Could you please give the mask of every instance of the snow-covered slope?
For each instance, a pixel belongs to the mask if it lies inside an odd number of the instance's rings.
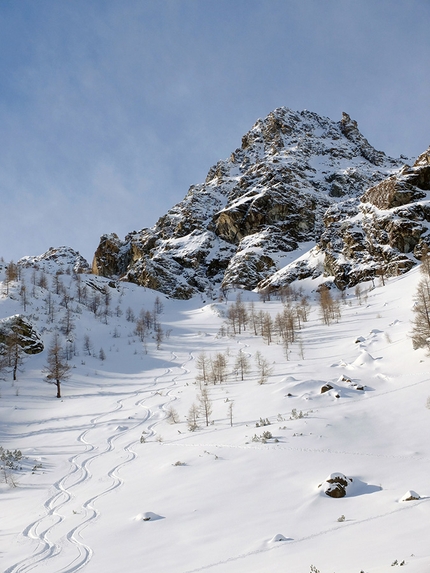
[[[309,111],[296,112],[280,107],[258,122],[242,139],[242,144],[227,160],[221,161],[211,168],[204,183],[192,186],[183,200],[171,209],[152,228],[130,233],[123,241],[113,234],[103,236],[94,257],[93,272],[103,276],[116,276],[179,298],[188,298],[197,292],[209,292],[215,289],[239,286],[252,289],[279,270],[308,242],[317,243],[323,230],[323,215],[329,206],[349,198],[357,199],[366,190],[403,166],[405,158],[396,160],[374,149],[360,133],[356,123],[346,113],[338,123]]]
[[[239,305],[233,292],[228,301],[174,300],[140,286],[77,273],[52,261],[48,269],[42,259],[27,260],[19,280],[1,288],[0,319],[22,313],[44,339],[45,351],[26,358],[15,383],[7,369],[1,382],[0,415],[0,446],[9,451],[20,449],[23,455],[16,470],[5,470],[0,481],[0,569],[8,573],[31,571],[68,572],[187,573],[205,571],[228,573],[281,571],[333,573],[392,573],[400,565],[411,573],[429,573],[430,551],[426,526],[430,517],[429,360],[422,351],[413,351],[409,336],[414,292],[420,276],[418,269],[373,288],[370,282],[362,285],[359,299],[347,288],[340,303],[340,321],[324,325],[315,299],[320,278],[301,281],[302,292],[282,292],[284,300],[259,300],[255,293],[242,292],[242,302],[251,318],[245,330],[232,320]],[[58,328],[71,365],[70,378],[63,382],[61,400],[43,374],[52,337]],[[307,310],[286,349],[273,324],[270,341],[266,329],[284,310],[284,303]],[[215,362],[221,353],[228,363],[224,381],[201,386],[197,381],[203,358]],[[202,389],[208,392],[211,409],[208,427],[200,414],[195,431],[189,431],[190,407],[201,404]],[[334,499],[325,494],[326,479],[340,473],[349,478],[345,497]],[[248,362],[242,381],[238,357]],[[402,501],[412,492],[418,493],[419,500]],[[22,280],[28,295],[24,309]],[[266,378],[262,380],[261,365],[266,363]],[[141,318],[147,325],[146,331],[139,328]],[[309,307],[302,300],[307,294]]]

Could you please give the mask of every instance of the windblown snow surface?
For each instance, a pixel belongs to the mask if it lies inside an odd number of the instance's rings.
[[[23,313],[18,282],[0,296],[0,318],[19,313],[29,315],[45,341],[45,351],[27,359],[14,384],[9,373],[1,381],[0,416],[0,445],[7,450],[20,449],[24,456],[21,469],[12,473],[18,487],[0,483],[0,569],[5,572],[88,573],[188,573],[204,571],[228,573],[309,573],[312,567],[323,573],[391,573],[401,566],[409,573],[430,572],[430,457],[429,360],[423,351],[413,351],[410,338],[413,298],[420,275],[416,269],[381,286],[363,285],[368,297],[360,303],[352,290],[346,292],[340,322],[323,325],[314,293],[319,282],[309,280],[300,283],[311,302],[309,319],[298,333],[301,340],[290,345],[288,360],[276,337],[269,346],[249,329],[233,337],[224,334],[225,314],[237,295],[230,291],[227,303],[194,298],[188,301],[170,300],[154,292],[125,282],[111,291],[111,314],[100,318],[74,299],[75,348],[70,379],[63,383],[61,400],[42,375],[52,334],[66,309],[58,304],[53,324],[46,316],[46,291],[36,286]],[[200,391],[196,382],[197,360],[203,351],[209,357],[228,352],[228,381],[207,387],[213,409],[209,426],[200,417],[198,430],[188,431],[187,414]],[[142,308],[151,311],[157,295],[165,305],[159,319],[166,335],[159,349],[150,336],[145,347],[134,332],[136,324],[125,319],[129,306],[137,317]],[[343,499],[329,498],[320,486],[330,474],[340,472],[353,479]],[[283,309],[280,301],[261,302],[256,294],[244,292],[241,299],[274,316]],[[274,369],[265,384],[259,385],[255,359],[258,350]],[[232,370],[239,351],[250,357],[251,369],[243,381]],[[74,293],[74,277],[66,274],[60,279]],[[167,414],[172,405],[180,419],[172,424]],[[31,269],[23,269],[28,292],[31,288]],[[266,431],[274,436],[266,442],[253,441]],[[91,356],[83,348],[85,334],[91,339]],[[403,501],[406,492],[417,492],[419,500]],[[321,394],[321,387],[329,382],[333,389]],[[229,415],[229,403],[233,402],[232,427]],[[271,425],[257,427],[260,418]],[[97,279],[83,274],[82,281]],[[107,359],[98,358],[102,347]]]

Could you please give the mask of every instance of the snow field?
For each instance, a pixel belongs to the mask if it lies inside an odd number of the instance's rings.
[[[304,360],[296,343],[291,345],[288,362],[280,343],[266,344],[248,330],[237,337],[219,336],[227,303],[163,300],[164,309],[159,319],[165,330],[172,329],[157,351],[154,340],[147,340],[147,355],[125,316],[109,316],[107,325],[84,309],[76,320],[75,337],[78,356],[73,357],[72,377],[63,384],[63,400],[55,399],[54,388],[43,381],[41,370],[46,362],[46,352],[28,359],[14,387],[9,379],[1,382],[0,415],[0,444],[9,449],[20,448],[28,459],[27,464],[42,463],[42,469],[17,471],[18,488],[0,484],[1,513],[0,564],[7,573],[35,570],[62,572],[136,571],[186,573],[193,571],[248,572],[286,571],[308,573],[312,563],[323,573],[393,572],[392,562],[405,560],[409,572],[426,573],[430,566],[430,553],[425,525],[429,518],[430,411],[426,407],[429,390],[428,360],[422,351],[413,351],[409,337],[412,301],[419,275],[415,270],[371,291],[361,306],[349,291],[339,324],[322,325],[314,299],[316,284],[309,280],[302,284],[313,302],[309,320],[299,334],[303,344]],[[243,382],[231,373],[226,383],[207,386],[213,409],[210,426],[189,432],[185,418],[200,389],[195,385],[197,356],[204,351],[208,356],[228,350],[230,373],[239,350],[250,356],[252,370]],[[121,293],[113,291],[113,306],[151,309],[157,293],[124,284]],[[341,472],[354,480],[344,499],[330,499],[318,486],[332,472]],[[254,358],[259,350],[274,369],[266,384],[258,385]],[[254,298],[256,308],[275,314],[283,308],[279,301],[261,302],[251,293],[243,293],[243,300]],[[21,312],[18,300],[0,299],[2,317]],[[94,356],[87,356],[81,347],[85,332],[92,338]],[[44,341],[47,346],[52,335],[40,309],[39,331],[45,324]],[[264,444],[251,439],[269,429],[275,438]],[[173,425],[166,417],[170,405],[176,409],[181,420]],[[419,493],[419,501],[399,501],[409,489]],[[234,401],[232,427],[227,413],[230,401]],[[256,427],[259,418],[269,418],[270,426]],[[334,388],[321,395],[320,388],[329,382]],[[102,346],[107,360],[96,358]],[[121,333],[117,339],[111,335],[115,326]],[[293,409],[304,416],[294,420]],[[286,541],[272,541],[280,533]]]

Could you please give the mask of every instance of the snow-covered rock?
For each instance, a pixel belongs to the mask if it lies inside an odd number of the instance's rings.
[[[12,338],[12,336],[16,336],[18,344],[26,354],[37,354],[43,351],[44,345],[38,333],[34,327],[26,317],[17,314],[6,318],[0,319],[0,353],[1,355],[2,345],[7,345]]]
[[[395,276],[408,271],[420,260],[424,245],[428,246],[430,242],[430,148],[417,159],[412,167],[405,165],[400,171],[368,189],[361,198],[360,203],[352,200],[331,206],[327,211],[324,217],[326,229],[322,234],[318,247],[324,254],[324,267],[327,274],[335,277],[335,284],[341,288],[353,286],[362,281],[372,279],[378,276]]]
[[[51,274],[60,273],[58,274],[81,273],[87,273],[91,271],[88,263],[85,258],[81,256],[78,252],[69,247],[63,246],[56,248],[50,247],[46,252],[38,256],[28,256],[24,257],[18,261],[18,265],[27,268],[31,267]]]
[[[283,282],[323,272],[323,266],[304,262],[291,269],[291,275],[276,275],[304,252],[296,251],[305,243],[316,244],[324,229],[324,214],[330,206],[351,198],[355,209],[359,197],[366,189],[375,185],[403,165],[403,161],[393,159],[374,149],[360,133],[356,123],[346,113],[338,123],[309,111],[296,112],[286,108],[279,108],[257,122],[243,138],[241,147],[235,150],[227,160],[220,161],[210,169],[205,182],[191,187],[183,200],[161,217],[154,227],[131,233],[122,241],[115,235],[104,235],[94,256],[93,273],[105,276],[114,276],[158,290],[177,298],[188,298],[197,292],[209,291],[220,286],[225,289],[237,286],[252,289],[275,276]]]
[[[419,494],[416,492],[412,490],[409,490],[402,496],[401,501],[410,501],[417,500],[421,499]]]
[[[328,496],[334,498],[340,498],[345,497],[347,491],[347,487],[352,483],[353,479],[345,476],[344,473],[336,472],[329,475],[321,486],[324,493]]]

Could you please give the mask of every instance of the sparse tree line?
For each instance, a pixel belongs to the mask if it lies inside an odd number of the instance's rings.
[[[50,278],[43,269],[32,268],[31,274],[31,284],[25,283],[21,266],[12,261],[3,267],[4,277],[0,294],[19,300],[29,319],[38,320],[40,312],[46,315],[48,325],[53,325],[54,332],[48,349],[47,362],[43,370],[47,381],[56,385],[57,397],[61,398],[61,383],[70,376],[70,360],[79,353],[74,334],[76,318],[83,313],[83,306],[92,313],[94,317],[107,324],[112,316],[120,317],[124,314],[120,304],[112,307],[112,289],[108,284],[100,285],[91,279],[70,271],[64,273],[58,272]],[[136,318],[130,306],[126,311],[126,319],[135,326],[128,336],[138,336],[147,354],[147,341],[150,336],[159,350],[164,339],[170,333],[163,330],[159,317],[163,311],[163,303],[157,295],[151,311],[142,309]],[[14,382],[23,363],[25,354],[21,346],[18,333],[11,331],[3,343],[0,343],[0,372],[10,370]],[[98,357],[102,362],[107,358],[103,347],[96,353],[90,337],[87,333],[82,342],[82,348],[86,355]],[[116,326],[112,334],[115,339],[121,335]],[[65,281],[65,275],[71,275],[70,281]],[[26,272],[27,281],[30,272]],[[121,293],[118,301],[121,302]]]
[[[288,285],[277,291],[277,295],[283,303],[283,310],[273,317],[269,311],[257,310],[254,302],[244,303],[240,293],[235,302],[229,304],[226,314],[226,327],[221,328],[221,335],[228,335],[235,336],[247,330],[251,332],[256,336],[261,336],[267,345],[276,342],[281,342],[287,351],[290,344],[299,341],[298,333],[308,320],[311,307],[309,299],[301,290],[297,290]],[[317,292],[321,318],[324,324],[329,325],[333,322],[337,322],[341,317],[341,301],[332,295],[330,288],[326,284],[321,284]]]
[[[200,353],[196,359],[196,365],[197,373],[195,381],[201,389],[203,386],[221,384],[227,381],[229,376],[233,375],[237,380],[238,376],[242,382],[246,375],[252,371],[252,364],[250,356],[245,351],[241,349],[236,356],[232,370],[229,370],[229,359],[230,355],[228,351],[224,352],[217,352],[214,356],[208,355],[204,352]],[[257,351],[255,354],[255,364],[257,371],[257,379],[259,384],[264,384],[268,379],[273,370],[267,359],[262,356],[261,352]]]
[[[307,297],[302,294],[298,297],[298,292],[291,287],[285,288],[283,290],[283,309],[273,317],[269,311],[257,310],[254,302],[244,303],[240,294],[237,297],[236,301],[230,304],[227,310],[225,323],[220,330],[220,336],[234,336],[239,335],[247,330],[255,336],[260,336],[267,345],[274,343],[283,344],[287,359],[291,344],[295,343],[299,344],[301,358],[303,358],[303,349],[300,338],[299,332],[308,320],[311,306]]]
[[[135,323],[134,333],[138,336],[144,347],[147,353],[147,345],[146,345],[148,336],[151,335],[155,340],[157,349],[159,350],[166,334],[163,329],[161,324],[158,319],[159,315],[163,312],[163,305],[159,297],[157,296],[154,302],[154,306],[152,312],[148,310],[142,309],[141,310],[137,318],[136,318],[132,309],[129,306],[126,311],[126,317],[127,321]]]
[[[192,404],[188,412],[187,421],[189,431],[194,431],[198,429],[201,421],[207,426],[211,423],[212,405],[209,386],[227,382],[229,377],[233,376],[243,381],[246,375],[252,371],[251,367],[252,363],[249,355],[241,349],[236,356],[234,362],[233,369],[229,370],[229,353],[217,352],[214,356],[208,355],[204,352],[200,353],[196,359],[196,364],[197,374],[195,378],[195,383],[200,387],[196,399]],[[266,360],[258,350],[255,355],[255,364],[257,372],[257,380],[258,384],[265,384],[274,370],[267,359]],[[233,426],[233,414],[234,402],[227,399],[227,415],[231,426]],[[168,412],[168,418],[175,423],[180,420],[176,411],[170,408]]]
[[[291,299],[284,301],[282,312],[276,314],[274,319],[269,311],[257,310],[253,301],[247,304],[243,302],[241,294],[238,294],[235,302],[230,304],[227,309],[226,318],[227,331],[222,331],[222,334],[226,334],[234,336],[240,334],[248,329],[252,333],[256,336],[261,336],[268,345],[272,343],[276,338],[291,342],[295,342],[295,331],[300,329],[305,321],[307,322],[310,309],[309,299],[305,296],[301,296],[298,300],[293,303]],[[290,286],[289,291],[296,292]]]

